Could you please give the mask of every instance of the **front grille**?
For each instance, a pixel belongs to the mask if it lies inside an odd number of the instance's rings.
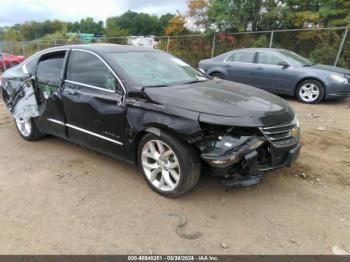
[[[292,121],[292,122],[282,125],[277,126],[265,127],[260,128],[260,130],[265,137],[275,146],[278,147],[282,147],[289,146],[298,142],[299,138],[299,128],[297,125],[296,121]]]

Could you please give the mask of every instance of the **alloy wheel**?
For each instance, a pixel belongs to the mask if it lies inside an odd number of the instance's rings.
[[[306,102],[313,102],[317,100],[320,94],[320,90],[318,86],[316,84],[310,83],[304,83],[306,84],[302,85],[299,91],[299,95],[302,100]]]
[[[23,136],[27,137],[31,134],[32,128],[31,120],[29,119],[26,120],[22,118],[17,118],[15,119],[16,125],[19,131]]]
[[[180,165],[177,157],[173,150],[167,144],[162,141],[158,140],[149,140],[143,147],[141,156],[142,166],[147,179],[151,184],[159,190],[164,191],[171,191],[175,189],[179,183],[181,174],[180,169]]]

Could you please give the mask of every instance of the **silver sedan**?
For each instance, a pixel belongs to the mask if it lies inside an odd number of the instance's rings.
[[[199,69],[209,75],[218,78],[225,79],[254,86],[276,94],[296,96],[302,102],[311,104],[320,102],[325,99],[338,98],[350,96],[350,70],[337,67],[315,64],[303,57],[293,52],[282,49],[258,48],[249,48],[236,50],[225,53],[210,59],[206,59],[199,62]]]

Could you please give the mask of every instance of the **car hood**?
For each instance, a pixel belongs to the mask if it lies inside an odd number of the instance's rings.
[[[339,74],[350,75],[350,70],[348,70],[343,68],[330,66],[320,64],[316,64],[309,67],[310,68],[311,68],[325,71],[339,73]]]
[[[255,126],[267,126],[281,124],[290,121],[294,118],[294,113],[286,101],[277,96],[259,89],[239,83],[215,79],[202,82],[190,84],[166,87],[148,88],[145,91],[150,99],[165,106],[176,107],[197,112],[199,113],[199,121],[203,122],[226,125]]]

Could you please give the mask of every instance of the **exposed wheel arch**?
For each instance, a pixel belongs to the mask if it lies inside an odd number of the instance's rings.
[[[226,75],[223,73],[219,71],[213,71],[212,73],[211,71],[209,75],[213,77],[216,77],[214,76],[221,78],[222,79],[226,79]]]
[[[176,137],[181,140],[185,142],[187,141],[179,134],[174,130],[168,127],[164,126],[157,126],[153,125],[153,126],[146,127],[146,128],[138,132],[137,133],[132,144],[133,156],[136,164],[138,164],[138,160],[137,155],[138,147],[140,142],[144,136],[151,133],[158,136],[163,132],[165,132]]]

